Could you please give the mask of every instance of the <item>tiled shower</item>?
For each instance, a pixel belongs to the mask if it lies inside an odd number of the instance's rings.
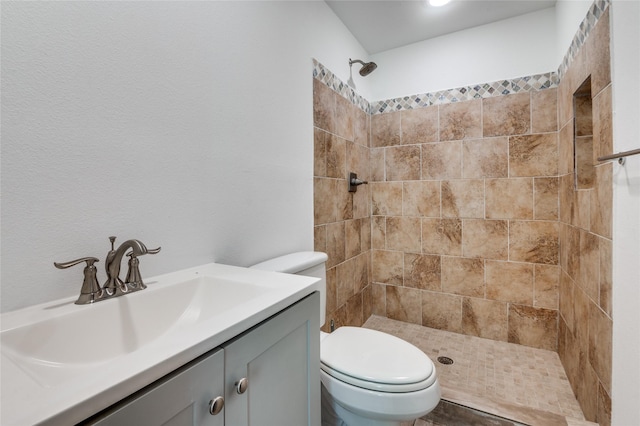
[[[596,157],[612,153],[608,2],[598,0],[592,6],[558,72],[378,102],[370,104],[318,63],[314,63],[314,233],[316,250],[328,252],[327,324],[361,326],[372,314],[437,329],[557,351],[586,419],[610,424],[611,362],[611,244],[612,164],[597,162]],[[347,173],[353,172],[370,184],[359,186],[356,193],[347,192]]]

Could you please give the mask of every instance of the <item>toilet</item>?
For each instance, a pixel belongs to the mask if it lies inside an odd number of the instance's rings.
[[[343,326],[329,334],[321,332],[320,374],[322,386],[322,426],[398,426],[403,422],[414,420],[432,411],[440,401],[441,391],[434,364],[427,355],[411,344],[394,336],[366,328]],[[323,252],[297,252],[272,259],[252,266],[256,269],[288,273],[321,278],[319,285],[321,303],[320,310],[320,325],[325,324],[326,288],[326,274],[325,263],[328,258]]]

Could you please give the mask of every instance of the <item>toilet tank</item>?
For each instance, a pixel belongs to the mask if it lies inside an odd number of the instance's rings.
[[[320,293],[320,326],[324,325],[325,321],[326,295],[326,269],[325,264],[328,258],[327,254],[320,252],[304,251],[306,252],[298,252],[285,255],[278,257],[250,266],[250,268],[262,270],[286,273],[320,278],[321,282],[318,285]]]

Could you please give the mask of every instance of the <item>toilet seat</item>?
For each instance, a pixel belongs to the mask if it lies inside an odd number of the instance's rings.
[[[379,392],[394,393],[412,392],[425,389],[435,383],[436,379],[435,367],[429,357],[416,347],[405,341],[394,336],[374,330],[355,327],[341,327],[323,339],[321,346],[321,369],[327,374],[339,380],[354,386]]]

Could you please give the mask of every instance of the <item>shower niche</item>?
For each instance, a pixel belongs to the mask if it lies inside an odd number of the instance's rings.
[[[577,190],[582,189],[589,189],[593,188],[595,177],[594,157],[593,148],[593,124],[591,82],[590,76],[581,85],[573,95],[574,125],[574,165],[575,187]]]

